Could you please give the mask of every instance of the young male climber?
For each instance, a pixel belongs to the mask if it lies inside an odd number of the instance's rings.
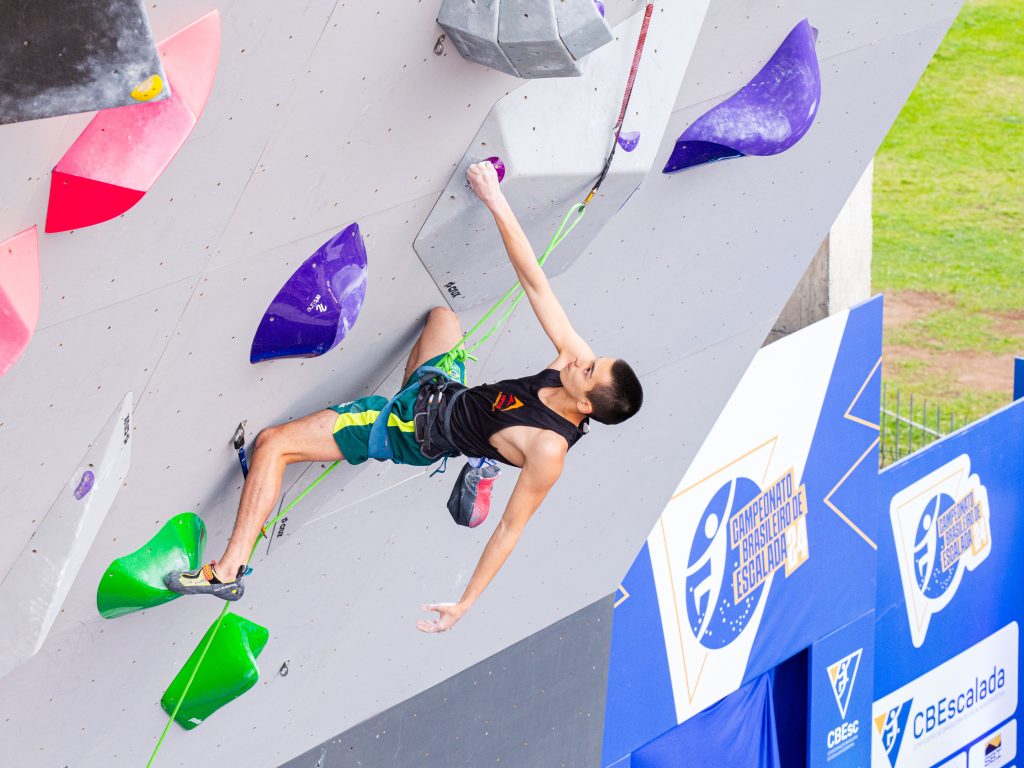
[[[396,401],[386,423],[396,461],[425,467],[435,460],[423,452],[439,441],[445,449],[475,457],[485,457],[522,468],[510,498],[458,603],[424,605],[424,610],[439,613],[438,619],[418,621],[417,627],[424,632],[449,631],[474,603],[513,550],[525,526],[561,474],[568,450],[588,431],[589,419],[615,425],[636,414],[642,403],[642,388],[633,370],[622,360],[596,356],[570,323],[500,187],[494,167],[487,161],[470,166],[467,174],[471,188],[492,213],[517,276],[540,323],[557,350],[557,356],[542,372],[529,376],[465,389],[464,363],[455,360],[443,374],[456,383],[436,389],[447,402],[426,439],[417,439],[413,423],[424,415],[426,400],[417,389],[432,385],[410,386],[421,366],[435,366],[463,337],[458,317],[447,307],[431,310],[422,333],[409,355],[404,378],[408,387]],[[228,601],[241,598],[247,558],[279,497],[284,468],[290,463],[344,460],[357,465],[368,458],[372,424],[387,402],[387,398],[373,396],[335,406],[289,423],[265,429],[258,434],[232,534],[221,559],[191,572],[173,571],[164,578],[168,589],[183,594],[212,594]]]

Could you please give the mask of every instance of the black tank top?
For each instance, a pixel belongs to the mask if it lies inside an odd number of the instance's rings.
[[[589,418],[578,426],[546,406],[539,398],[538,390],[548,387],[562,387],[558,370],[546,369],[538,374],[469,388],[455,402],[451,417],[451,436],[456,446],[464,455],[489,458],[512,465],[488,440],[493,434],[509,426],[527,426],[550,430],[562,436],[571,448],[589,429]]]

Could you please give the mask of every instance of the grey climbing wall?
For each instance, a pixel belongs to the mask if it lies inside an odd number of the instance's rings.
[[[453,50],[434,56],[437,5],[223,0],[223,56],[209,103],[193,134],[145,198],[121,218],[87,229],[40,237],[42,308],[36,333],[21,359],[0,380],[0,525],[0,574],[7,573],[125,392],[134,392],[132,466],[40,651],[0,680],[0,741],[11,764],[99,766],[144,765],[166,720],[156,701],[221,606],[195,597],[106,622],[95,613],[95,585],[110,560],[138,548],[172,515],[196,509],[208,524],[213,558],[230,530],[241,478],[229,440],[242,418],[254,430],[366,392],[393,390],[421,320],[443,297],[411,245],[485,117],[516,83],[506,75],[465,61]],[[823,96],[816,122],[800,143],[777,157],[740,159],[664,177],[656,161],[639,188],[554,283],[576,325],[599,353],[630,358],[646,386],[645,407],[621,427],[596,427],[572,454],[564,476],[530,524],[504,570],[453,632],[427,637],[414,629],[423,601],[458,599],[494,522],[473,530],[455,528],[444,507],[451,480],[407,468],[372,464],[339,468],[294,511],[283,531],[257,552],[243,613],[271,631],[259,661],[264,681],[190,733],[172,730],[155,765],[190,765],[226,749],[239,764],[278,765],[435,686],[612,592],[952,21],[961,0],[907,0],[903,3],[790,0],[752,6],[715,0],[689,26],[672,24],[669,4],[658,4],[648,45],[653,53],[691,39],[693,49],[661,135],[647,137],[662,162],[687,124],[747,82],[800,18],[818,26]],[[324,357],[249,365],[248,344],[267,303],[295,268],[331,234],[356,220],[365,236],[370,263],[366,305],[350,335]],[[44,219],[50,169],[88,121],[82,115],[0,126],[0,239]],[[535,371],[553,357],[531,314],[522,310],[470,373],[477,382]],[[182,0],[150,8],[154,34],[159,40],[210,9],[198,0]],[[607,16],[613,29],[641,9],[641,2],[610,2]],[[319,468],[293,467],[285,477],[290,499]],[[515,480],[510,471],[497,486],[495,519]],[[566,112],[550,130],[576,131],[580,118]],[[461,315],[467,325],[480,315],[477,307]],[[287,659],[289,676],[272,678]]]
[[[429,765],[457,768],[496,764],[509,768],[565,765],[574,768],[599,768],[614,598],[606,597],[393,707],[332,738],[285,763],[281,768],[344,768],[363,765],[378,768],[399,768]]]
[[[0,124],[29,120],[165,99],[169,93],[164,86],[166,80],[142,0],[62,0],[58,2],[40,2],[32,0],[0,0]]]

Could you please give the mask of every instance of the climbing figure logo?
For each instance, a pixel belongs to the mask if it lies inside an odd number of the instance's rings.
[[[705,508],[692,543],[686,569],[687,616],[694,636],[703,646],[714,649],[726,646],[746,627],[770,577],[781,568],[789,575],[809,558],[806,525],[807,504],[804,486],[795,487],[791,469],[762,491],[754,481],[745,477],[734,478],[720,487]]]
[[[990,513],[986,489],[977,475],[971,475],[969,456],[962,454],[895,495],[891,501],[890,513],[913,645],[919,648],[924,642],[931,617],[942,610],[953,599],[966,571],[972,571],[987,558],[991,547]]]
[[[492,411],[509,411],[523,406],[523,404],[518,398],[513,395],[499,392],[491,408]]]
[[[909,699],[901,704],[876,717],[874,723],[880,738],[882,746],[891,766],[895,768],[903,738],[913,699]]]
[[[842,718],[845,720],[863,649],[860,648],[826,668],[833,692]]]
[[[797,571],[810,557],[807,522],[808,506],[805,486],[799,484],[795,467],[778,462],[775,436],[738,457],[723,456],[718,468],[692,483],[685,478],[667,506],[648,540],[667,642],[677,715],[681,720],[718,700],[723,694],[738,687],[746,670],[774,581]]]

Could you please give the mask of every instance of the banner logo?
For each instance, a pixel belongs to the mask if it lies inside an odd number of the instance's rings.
[[[744,477],[735,478],[719,487],[703,511],[688,555],[686,571],[686,614],[694,638],[707,649],[720,649],[731,643],[748,625],[772,575],[783,567],[787,577],[810,557],[806,524],[807,507],[805,487],[796,485],[791,469],[762,491],[754,481]]]
[[[931,617],[941,611],[952,600],[966,571],[973,570],[987,557],[991,548],[990,514],[986,489],[977,475],[970,474],[970,458],[964,453],[893,496],[890,506],[890,513],[913,645],[919,648],[924,642]]]
[[[861,658],[863,649],[861,648],[829,666],[827,671],[833,692],[840,712],[841,718],[845,719]]]
[[[902,703],[875,717],[874,722],[879,735],[883,748],[891,766],[895,768],[902,743],[908,717],[913,699],[908,699]]]

